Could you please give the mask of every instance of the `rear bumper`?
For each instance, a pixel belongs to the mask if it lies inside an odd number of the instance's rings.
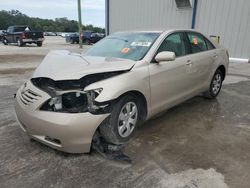
[[[17,93],[15,103],[15,108],[17,119],[22,130],[30,136],[30,137],[51,147],[65,152],[72,153],[85,153],[89,152],[91,144],[92,138],[97,128],[101,123],[109,114],[95,115],[88,113],[77,113],[73,114],[67,113],[61,113],[42,111],[39,110],[40,106],[49,98],[50,98],[48,94],[38,89],[29,82],[28,82],[26,87],[20,88]],[[39,95],[40,97],[32,103],[27,104],[23,104],[22,93],[28,90],[30,90]]]
[[[22,42],[24,43],[28,43],[31,42],[29,43],[43,42],[44,40],[44,38],[40,38],[36,39],[35,40],[33,39],[22,39]]]

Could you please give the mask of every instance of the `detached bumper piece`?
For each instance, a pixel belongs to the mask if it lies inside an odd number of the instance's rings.
[[[124,144],[120,145],[116,145],[108,143],[99,135],[95,135],[92,142],[92,148],[96,151],[101,155],[106,158],[112,160],[114,160],[122,162],[132,163],[132,161],[128,156],[124,154],[124,149],[126,145]]]

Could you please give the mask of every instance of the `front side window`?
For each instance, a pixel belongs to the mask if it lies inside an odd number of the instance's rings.
[[[183,34],[181,33],[175,33],[170,35],[162,42],[162,43],[157,52],[158,53],[165,51],[167,51],[174,52],[177,58],[178,57],[183,56],[187,54],[185,46],[185,41],[183,39]]]
[[[129,59],[137,61],[142,59],[144,57],[151,47],[160,34],[161,33],[146,33],[141,32],[137,33],[119,33],[111,35],[105,38],[99,42],[97,43],[84,54],[85,55],[89,56],[110,57]]]
[[[30,31],[30,28],[28,27],[15,27],[14,32],[21,32],[26,31]]]
[[[203,36],[197,33],[187,33],[189,41],[191,45],[191,47],[192,53],[196,53],[205,51],[207,50],[207,46]]]

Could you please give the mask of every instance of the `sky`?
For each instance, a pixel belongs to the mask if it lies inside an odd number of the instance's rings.
[[[62,17],[66,17],[71,20],[78,20],[77,4],[77,0],[0,0],[0,10],[18,10],[23,13],[31,17],[35,17],[53,19]],[[81,0],[82,6],[82,21],[84,25],[88,24],[92,24],[96,26],[103,27],[105,26],[105,0]]]

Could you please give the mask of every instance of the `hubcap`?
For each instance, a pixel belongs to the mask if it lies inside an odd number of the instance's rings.
[[[213,81],[212,88],[213,94],[216,95],[220,90],[222,82],[222,79],[220,74],[216,74]]]
[[[138,116],[138,110],[136,104],[133,102],[127,102],[122,108],[119,115],[118,120],[118,132],[120,136],[124,138],[129,136],[133,131],[137,122]]]

